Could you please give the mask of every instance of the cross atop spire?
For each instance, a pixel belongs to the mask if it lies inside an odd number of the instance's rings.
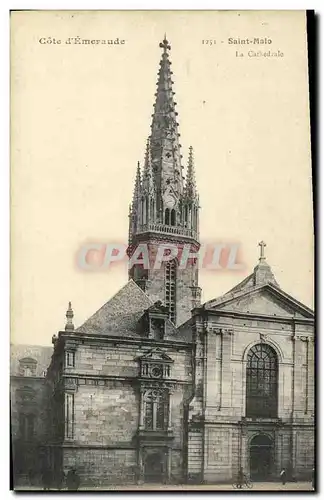
[[[159,45],[160,48],[163,48],[165,54],[168,51],[166,50],[171,50],[171,46],[166,38],[166,34],[164,34],[164,38],[162,42]]]
[[[266,246],[266,244],[263,240],[258,244],[260,248],[260,254],[259,261],[261,262],[265,260],[265,255],[264,250]]]

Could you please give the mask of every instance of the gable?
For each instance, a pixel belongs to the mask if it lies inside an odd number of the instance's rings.
[[[35,368],[35,376],[39,377],[43,377],[51,361],[53,351],[53,347],[46,346],[24,345],[17,345],[11,344],[10,349],[10,369],[11,375],[19,376],[21,373],[21,366],[25,365],[34,366]]]
[[[173,362],[173,361],[163,350],[159,348],[155,348],[146,353],[138,359],[142,360],[151,361],[156,361]]]
[[[294,316],[297,318],[310,318],[314,316],[310,309],[296,301],[291,297],[283,292],[275,289],[270,284],[250,291],[232,296],[228,298],[224,297],[224,300],[213,306],[212,309],[217,310],[221,310],[231,312],[238,312],[259,315],[264,315],[281,317],[285,318]]]

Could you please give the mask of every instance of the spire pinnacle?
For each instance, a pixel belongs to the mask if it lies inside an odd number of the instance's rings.
[[[146,145],[145,159],[144,163],[143,176],[143,187],[146,192],[151,193],[154,191],[154,183],[152,165],[151,156],[151,152],[150,137],[148,137]]]
[[[66,312],[66,321],[65,330],[68,331],[73,331],[74,329],[73,319],[74,317],[74,311],[73,313],[71,302],[69,302],[67,311]]]
[[[141,187],[141,178],[140,163],[138,160],[137,164],[137,168],[133,196],[132,208],[134,209],[136,205],[140,195]]]
[[[189,148],[189,152],[188,163],[186,180],[185,191],[187,197],[193,199],[197,198],[197,193],[195,177],[194,161],[193,148],[191,145]]]

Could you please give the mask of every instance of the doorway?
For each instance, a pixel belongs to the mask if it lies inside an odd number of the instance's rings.
[[[166,476],[166,457],[163,451],[154,451],[150,452],[147,452],[145,457],[144,464],[144,481],[147,483],[164,483]]]
[[[270,479],[272,470],[273,462],[273,443],[272,439],[268,436],[264,434],[259,434],[252,439],[250,443],[250,476],[252,480],[257,481],[265,481]]]

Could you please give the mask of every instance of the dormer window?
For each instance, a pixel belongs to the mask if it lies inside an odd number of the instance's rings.
[[[168,309],[163,305],[161,301],[157,301],[148,309],[144,313],[139,323],[139,333],[157,341],[161,341],[164,339],[166,326],[166,322],[168,315]]]
[[[19,361],[19,373],[21,376],[28,377],[32,377],[36,376],[36,372],[37,362],[35,359],[31,358],[24,358],[20,360]]]
[[[157,340],[163,340],[165,331],[165,319],[163,318],[152,318],[151,321],[151,333],[153,338]]]

